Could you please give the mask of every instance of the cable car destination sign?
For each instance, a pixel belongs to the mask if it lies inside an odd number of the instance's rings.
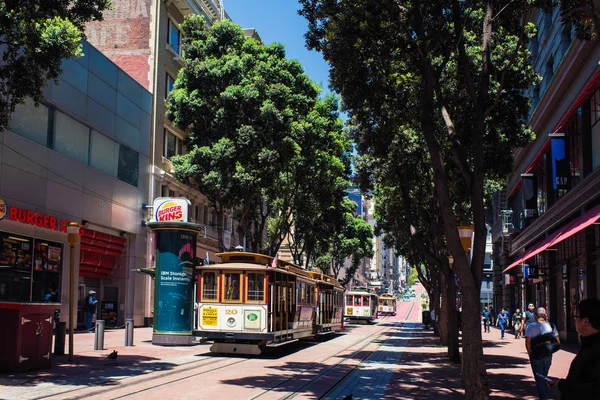
[[[177,198],[157,197],[153,203],[153,222],[189,222],[189,218],[191,203],[187,198]]]

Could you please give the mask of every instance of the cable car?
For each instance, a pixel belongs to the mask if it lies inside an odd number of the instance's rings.
[[[210,351],[221,353],[252,354],[258,355],[266,348],[279,346],[339,329],[342,325],[343,287],[332,277],[307,271],[294,264],[264,255],[245,252],[224,252],[216,255],[222,260],[217,264],[198,266],[197,315],[197,324],[193,334],[214,342]]]
[[[377,317],[378,297],[377,295],[371,292],[365,287],[354,287],[351,291],[347,291],[345,295],[346,300],[344,317],[349,319],[350,322],[370,322]]]
[[[393,294],[387,293],[388,294],[382,294],[379,298],[378,314],[382,315],[391,315],[395,316],[396,314],[397,299]]]

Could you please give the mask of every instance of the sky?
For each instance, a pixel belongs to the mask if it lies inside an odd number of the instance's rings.
[[[328,73],[329,69],[328,65],[323,59],[321,53],[310,51],[305,47],[304,35],[307,30],[307,21],[296,12],[301,8],[297,0],[223,0],[225,9],[231,20],[245,28],[255,28],[265,44],[277,42],[285,46],[287,58],[299,60],[308,76],[322,87],[325,92],[329,92],[327,87],[329,82]]]

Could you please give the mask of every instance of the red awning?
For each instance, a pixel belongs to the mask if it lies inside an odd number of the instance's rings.
[[[503,272],[504,273],[513,268],[517,265],[532,257],[572,236],[595,223],[600,217],[600,205],[599,204],[569,224],[564,226],[555,232],[540,243],[529,250],[506,268]]]
[[[121,256],[124,250],[126,243],[126,239],[104,233],[82,228],[80,233],[81,237],[80,258],[80,276],[88,278],[93,278],[102,279],[111,275],[116,264],[116,258]]]

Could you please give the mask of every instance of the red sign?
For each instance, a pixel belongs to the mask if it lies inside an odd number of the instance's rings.
[[[30,210],[18,208],[14,206],[9,207],[8,218],[9,220],[19,222],[24,224],[28,224],[47,229],[56,230],[67,233],[67,229],[68,221],[60,219],[40,213],[36,213]]]

